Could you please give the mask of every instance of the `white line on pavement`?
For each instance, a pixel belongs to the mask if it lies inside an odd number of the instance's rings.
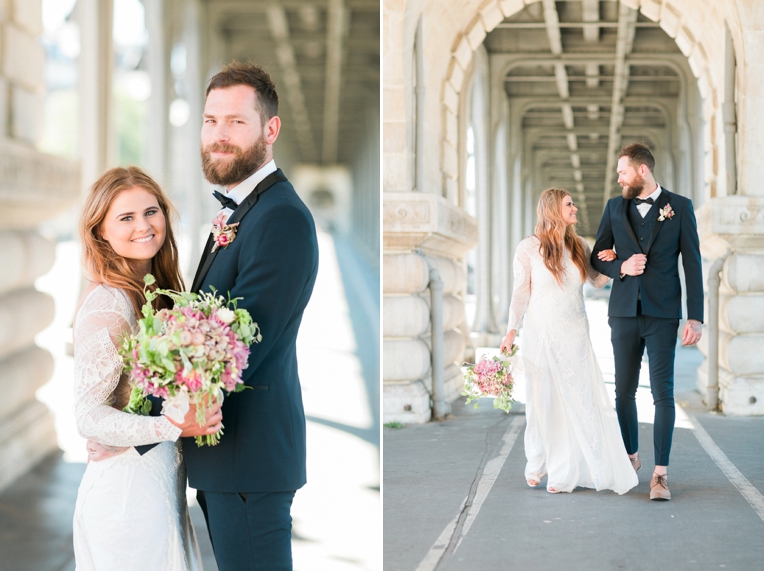
[[[420,564],[415,571],[433,571],[437,565],[450,542],[456,527],[458,520],[467,500],[466,496],[461,504],[456,516],[446,527],[437,539]]]
[[[525,422],[525,415],[515,417],[502,438],[503,445],[497,455],[484,465],[473,501],[469,507],[458,540],[453,551],[456,551],[472,525],[498,476]],[[461,503],[459,510],[454,518],[445,528],[415,571],[434,571],[441,560],[445,551],[452,542],[453,536],[469,496],[467,496]]]
[[[728,458],[701,425],[699,421],[692,415],[688,413],[689,419],[693,426],[693,433],[701,445],[723,472],[729,480],[738,490],[749,503],[760,518],[764,521],[764,497],[747,479]]]

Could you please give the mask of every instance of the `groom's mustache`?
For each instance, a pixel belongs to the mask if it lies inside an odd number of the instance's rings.
[[[239,154],[243,151],[240,148],[234,145],[221,143],[213,143],[203,148],[204,153],[219,152],[225,152]]]

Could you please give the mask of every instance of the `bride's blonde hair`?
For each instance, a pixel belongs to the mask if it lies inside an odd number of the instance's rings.
[[[572,260],[579,270],[583,282],[587,277],[587,266],[586,253],[573,225],[566,224],[562,217],[562,203],[564,198],[571,195],[566,190],[558,188],[548,188],[540,195],[537,207],[537,223],[535,227],[535,236],[540,240],[540,253],[546,266],[561,286],[565,273],[563,262],[564,247],[569,250]]]
[[[135,187],[140,187],[155,196],[166,221],[166,234],[164,243],[152,260],[151,271],[157,281],[150,289],[161,288],[182,291],[184,286],[179,264],[178,253],[170,219],[176,215],[173,207],[157,183],[137,167],[131,166],[126,168],[118,167],[106,171],[90,188],[79,223],[79,231],[83,249],[83,262],[90,279],[106,285],[123,289],[130,299],[137,315],[141,316],[141,307],[145,302],[143,276],[139,274],[126,259],[116,253],[101,235],[101,226],[112,203],[119,193]],[[170,307],[170,301],[159,295],[153,303],[155,308]]]

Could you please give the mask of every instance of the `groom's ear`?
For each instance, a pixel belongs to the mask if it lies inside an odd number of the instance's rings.
[[[279,117],[274,115],[273,117],[269,118],[266,123],[264,131],[266,144],[270,145],[274,144],[279,134],[280,130],[281,123]]]

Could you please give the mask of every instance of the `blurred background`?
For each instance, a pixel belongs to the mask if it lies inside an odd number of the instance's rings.
[[[82,284],[76,226],[83,194],[105,169],[118,165],[140,165],[167,190],[181,217],[176,227],[185,275],[192,276],[218,205],[201,173],[198,145],[206,83],[227,61],[253,61],[262,64],[277,82],[282,130],[274,149],[275,159],[312,211],[319,228],[320,268],[313,298],[305,314],[297,348],[308,424],[309,484],[297,494],[293,510],[295,569],[382,569],[379,482],[379,296],[380,8],[378,0],[13,0],[0,4],[0,24],[3,47],[0,78],[0,392],[0,569],[75,569],[71,547],[71,519],[77,487],[85,466],[84,442],[77,434],[72,411],[71,325]],[[201,512],[190,494],[191,507],[203,546],[206,569],[215,569]]]

